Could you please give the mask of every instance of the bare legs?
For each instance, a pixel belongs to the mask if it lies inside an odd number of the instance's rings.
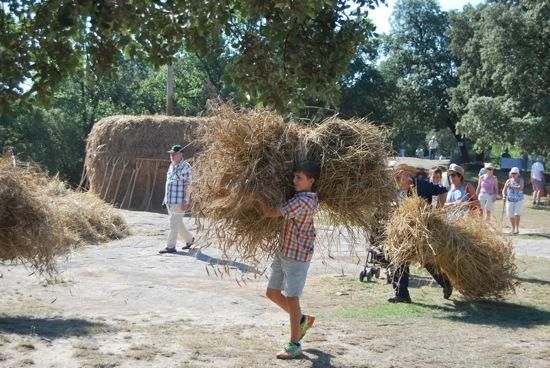
[[[516,215],[516,216],[510,218],[510,220],[512,227],[512,234],[516,234],[519,233],[519,230],[520,216]]]
[[[266,292],[266,297],[272,301],[289,314],[290,320],[290,329],[291,327],[290,341],[297,343],[300,339],[301,335],[300,322],[302,315],[300,306],[299,297],[285,297],[281,292],[281,290],[276,289],[268,288]]]

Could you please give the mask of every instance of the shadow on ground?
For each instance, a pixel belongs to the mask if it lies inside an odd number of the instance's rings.
[[[17,334],[22,335],[34,335],[50,339],[66,337],[91,335],[97,333],[111,330],[113,328],[103,323],[92,322],[82,319],[45,318],[38,318],[23,316],[12,316],[0,315],[0,332]]]
[[[548,233],[540,233],[536,232],[538,233],[527,233],[521,234],[520,233],[519,238],[528,239],[539,239],[541,238],[550,239],[550,234]]]
[[[515,279],[521,282],[536,284],[543,285],[550,285],[550,281],[533,278],[528,278],[516,277]]]
[[[483,325],[492,325],[507,328],[528,328],[540,325],[546,325],[550,324],[550,311],[537,308],[533,306],[523,305],[501,301],[478,301],[474,302],[468,301],[454,301],[454,305],[433,305],[418,303],[414,303],[426,308],[439,310],[449,314],[440,317],[441,318],[458,322]]]
[[[172,254],[178,255],[194,257],[199,261],[207,263],[213,266],[226,266],[237,269],[243,273],[260,273],[257,269],[244,263],[232,260],[222,259],[210,256],[204,253],[198,248],[192,248],[187,251],[178,251]]]
[[[311,368],[323,368],[325,367],[330,368],[335,366],[331,363],[331,359],[335,357],[330,354],[324,352],[317,349],[303,349],[304,354],[302,359],[311,361],[312,363]]]

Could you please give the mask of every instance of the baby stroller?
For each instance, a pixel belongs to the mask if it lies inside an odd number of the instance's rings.
[[[386,259],[382,244],[382,243],[385,238],[385,234],[381,231],[374,230],[369,237],[369,246],[367,250],[367,255],[364,268],[359,275],[360,282],[364,282],[364,280],[371,281],[373,277],[380,278],[381,274],[381,269],[384,268],[385,270],[387,283],[392,283],[393,271],[389,261]]]
[[[372,246],[367,250],[367,256],[364,268],[359,275],[359,280],[364,283],[365,277],[369,281],[371,281],[373,277],[380,278],[381,274],[381,269],[385,268],[386,278],[388,284],[392,282],[393,271],[385,257],[384,251],[380,247]]]

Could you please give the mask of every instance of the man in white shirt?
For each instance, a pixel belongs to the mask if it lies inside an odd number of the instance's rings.
[[[435,154],[437,147],[438,149],[438,144],[435,134],[430,140],[428,143],[429,153],[429,159],[434,160],[435,158]]]
[[[531,181],[533,188],[533,205],[538,206],[540,205],[540,194],[544,187],[544,172],[543,157],[538,155],[536,162],[532,164],[531,173]]]

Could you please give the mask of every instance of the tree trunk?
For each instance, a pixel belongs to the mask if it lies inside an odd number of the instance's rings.
[[[456,140],[461,153],[462,161],[464,163],[466,163],[470,161],[469,156],[464,137],[456,132],[456,124],[450,121],[447,121],[447,125],[451,131]]]
[[[166,101],[166,115],[170,116],[174,115],[174,101],[173,97],[174,93],[174,71],[173,66],[171,63],[170,65],[168,65],[167,74],[167,78]]]

